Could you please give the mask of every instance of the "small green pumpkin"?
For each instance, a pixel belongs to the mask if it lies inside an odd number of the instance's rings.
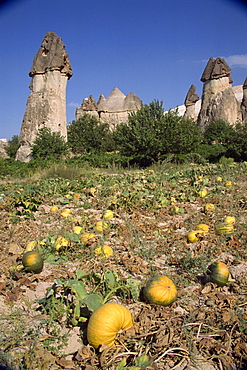
[[[177,298],[177,290],[175,285],[172,281],[172,280],[165,276],[157,276],[159,277],[154,277],[149,280],[146,284],[146,285],[143,289],[143,295],[146,302],[151,304],[167,306],[173,303]]]
[[[43,267],[43,259],[40,254],[36,251],[29,251],[25,253],[24,254],[22,258],[22,264],[27,272],[39,273],[42,271]]]
[[[214,262],[208,267],[210,280],[219,286],[223,286],[228,282],[229,276],[229,271],[228,267],[225,263],[221,262]]]

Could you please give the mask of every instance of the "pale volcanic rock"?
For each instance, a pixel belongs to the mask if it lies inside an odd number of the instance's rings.
[[[68,55],[66,52],[62,39],[52,32],[48,32],[45,36],[41,45],[34,59],[29,75],[32,79],[30,86],[31,93],[28,98],[27,102],[19,139],[20,147],[17,152],[16,159],[27,163],[31,158],[31,147],[37,135],[39,129],[45,127],[50,128],[52,132],[60,132],[66,141],[67,139],[66,116],[66,88],[68,79],[72,76],[72,71]]]

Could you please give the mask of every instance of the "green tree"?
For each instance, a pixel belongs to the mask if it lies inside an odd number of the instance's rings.
[[[4,148],[6,152],[10,158],[15,158],[17,150],[18,150],[19,146],[20,146],[19,141],[18,135],[14,135],[11,140],[8,141],[8,145],[7,143]]]
[[[194,152],[200,143],[201,139],[201,131],[198,125],[192,121],[178,116],[178,111],[170,111],[164,115],[163,103],[155,100],[148,105],[144,105],[136,112],[130,114],[127,123],[123,123],[117,126],[114,133],[114,137],[121,154],[134,158],[143,160],[142,164],[149,164],[150,162],[158,160],[168,153],[173,154],[185,154]]]
[[[230,157],[237,161],[246,161],[247,159],[247,123],[240,123],[240,122],[235,125],[233,135],[232,133],[231,139],[228,143],[226,154],[227,157]]]
[[[83,154],[93,152],[102,152],[114,150],[114,145],[112,137],[112,133],[110,131],[108,123],[100,123],[96,117],[85,114],[77,120],[72,122],[68,127],[68,144],[74,154]]]
[[[68,154],[68,148],[67,144],[62,136],[60,132],[52,132],[50,128],[45,127],[40,129],[39,130],[37,136],[31,148],[32,154],[32,159],[59,159],[64,156]]]
[[[205,144],[218,144],[227,145],[231,140],[234,133],[234,127],[230,124],[224,121],[224,120],[219,119],[214,121],[213,121],[208,124],[204,132],[203,138]]]
[[[164,125],[164,115],[163,102],[155,100],[148,105],[143,105],[138,111],[130,113],[128,118],[128,122],[119,124],[114,131],[114,137],[117,147],[123,155],[124,155],[141,159],[144,158],[148,162],[157,161],[162,150],[162,144],[161,137],[163,133]]]
[[[163,151],[166,155],[167,153],[178,154],[187,154],[191,153],[196,152],[201,142],[202,138],[202,133],[200,128],[195,122],[190,119],[186,118],[186,119],[178,115],[178,112],[174,111],[168,111],[165,115],[165,122],[163,142]]]

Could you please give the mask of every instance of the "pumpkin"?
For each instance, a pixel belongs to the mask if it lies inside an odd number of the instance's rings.
[[[72,211],[69,209],[63,209],[65,210],[61,212],[61,216],[63,217],[67,217],[70,216],[70,215]]]
[[[111,219],[115,216],[114,215],[113,211],[109,210],[106,210],[103,215],[103,218],[107,220]]]
[[[177,298],[177,289],[175,285],[172,281],[172,280],[165,276],[157,276],[159,277],[154,277],[152,278],[148,281],[143,289],[143,295],[146,302],[152,304],[167,306],[173,303]]]
[[[223,221],[223,222],[228,224],[232,224],[236,222],[236,218],[232,216],[226,216]]]
[[[117,342],[116,337],[118,332],[129,329],[134,325],[132,315],[130,311],[124,306],[120,304],[116,303],[106,303],[98,308],[92,315],[89,320],[87,330],[87,339],[90,345],[91,345],[95,348],[97,348],[104,343],[109,346],[114,346]]]
[[[215,231],[216,235],[225,235],[230,234],[234,232],[234,227],[232,223],[228,223],[222,222],[224,223],[221,223],[215,226]]]
[[[205,197],[207,195],[208,191],[204,188],[205,189],[201,189],[198,193],[200,197]]]
[[[98,221],[95,226],[95,230],[100,233],[101,233],[109,228],[109,226],[106,222],[102,221]]]
[[[187,238],[188,242],[192,243],[198,241],[199,239],[198,235],[199,236],[203,236],[203,234],[207,233],[204,230],[200,229],[198,230],[192,231],[188,233]]]
[[[70,243],[71,242],[67,239],[63,237],[59,237],[56,239],[55,246],[56,251],[58,251],[62,249],[64,248],[62,247],[68,247]]]
[[[221,262],[214,262],[208,267],[209,273],[210,271],[209,277],[210,275],[210,280],[215,283],[219,286],[223,286],[228,282],[229,276],[229,271],[228,267],[225,263]]]
[[[94,249],[94,254],[97,256],[104,258],[104,257],[106,258],[112,256],[113,256],[114,253],[112,247],[111,247],[108,245],[105,245],[98,247]]]
[[[209,230],[209,226],[205,224],[199,224],[197,227],[197,229],[202,230],[206,232],[210,231]]]
[[[83,243],[85,245],[89,244],[91,242],[95,241],[96,237],[96,235],[94,234],[87,233],[83,235],[81,239],[81,243]]]
[[[78,234],[79,235],[83,229],[81,226],[74,226],[73,229],[73,233]]]
[[[25,253],[24,252],[22,259],[22,264],[27,272],[39,273],[42,271],[43,267],[43,259],[40,254],[36,251],[29,251]]]
[[[225,183],[225,187],[230,188],[232,185],[232,181],[226,181]]]
[[[205,204],[204,209],[204,211],[214,211],[215,209],[215,205],[211,203],[207,203],[209,204]]]

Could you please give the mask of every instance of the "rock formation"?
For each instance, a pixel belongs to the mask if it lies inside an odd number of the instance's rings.
[[[35,139],[39,129],[45,127],[49,128],[54,132],[60,132],[63,137],[67,140],[66,116],[66,91],[67,81],[72,75],[72,71],[68,55],[66,52],[62,39],[52,32],[48,32],[45,36],[41,45],[34,59],[29,75],[32,79],[30,86],[31,93],[28,98],[27,102],[19,139],[20,143],[20,148],[18,149],[16,159],[26,162],[30,161],[31,146]]]
[[[88,114],[97,118],[99,118],[98,113],[98,107],[96,102],[92,95],[91,95],[88,97],[84,98],[83,102],[82,102],[81,106],[76,109],[76,119],[77,119],[87,113]]]
[[[0,158],[7,159],[5,158],[9,158],[9,157],[5,150],[5,146],[7,146],[8,142],[8,140],[6,139],[0,139]]]
[[[199,102],[199,97],[197,93],[196,94],[196,89],[195,85],[192,84],[190,87],[186,96],[184,104],[186,108],[186,110],[184,114],[184,118],[188,118],[194,120],[192,121],[196,121],[197,119],[198,113],[197,115],[195,106],[197,102],[198,100]]]
[[[132,93],[129,93],[126,97],[116,86],[106,99],[102,93],[97,103],[97,104],[92,96],[84,99],[81,106],[76,109],[76,119],[77,119],[85,114],[89,114],[95,116],[102,122],[110,123],[109,124],[111,128],[118,124],[122,122],[126,122],[128,119],[128,114],[139,109],[142,105],[142,101],[138,97]]]
[[[217,119],[221,119],[234,125],[238,120],[241,120],[241,114],[240,105],[235,96],[232,86],[231,70],[223,58],[219,58],[213,59],[212,56],[209,60],[200,81],[204,82],[201,109],[197,120],[204,130],[206,124]]]
[[[247,121],[247,76],[246,78],[243,85],[243,97],[241,105],[242,119],[242,121],[246,123]]]

